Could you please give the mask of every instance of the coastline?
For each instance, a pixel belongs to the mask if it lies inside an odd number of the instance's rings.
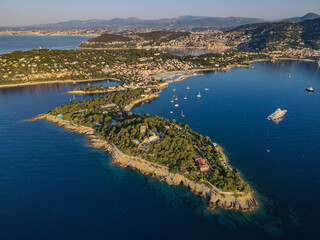
[[[181,185],[187,188],[194,193],[205,198],[207,202],[209,210],[213,211],[218,207],[228,210],[234,210],[242,212],[252,212],[258,209],[258,204],[253,192],[245,194],[240,192],[226,192],[222,191],[211,184],[209,182],[203,181],[201,183],[191,180],[184,175],[179,173],[171,173],[167,167],[154,163],[145,160],[140,158],[127,155],[122,152],[113,144],[98,138],[95,134],[94,130],[90,127],[80,126],[47,113],[45,113],[27,121],[34,121],[42,119],[45,119],[50,122],[62,127],[67,130],[80,134],[85,134],[90,141],[89,145],[95,148],[100,148],[106,151],[110,154],[112,163],[114,163],[122,167],[129,167],[145,175],[153,177],[170,185]],[[137,102],[130,104],[134,106]],[[141,99],[139,102],[146,101]]]
[[[101,81],[108,80],[117,81],[121,81],[121,80],[114,78],[109,78],[109,77],[107,78],[88,79],[76,80],[69,79],[65,80],[54,80],[34,82],[26,82],[19,84],[8,84],[0,85],[0,89],[3,88],[10,88],[24,86],[42,85],[45,84],[63,83],[71,83],[86,82]]]
[[[225,67],[209,68],[198,69],[194,69],[186,70],[193,73],[199,72],[212,71],[227,71],[232,69],[233,68],[250,68],[250,64],[252,63],[259,62],[263,62],[284,61],[290,60],[291,61],[299,61],[312,62],[317,61],[312,59],[289,58],[275,58],[273,59],[270,58],[266,59],[257,59],[250,61],[245,62],[245,64],[232,64]],[[81,79],[75,80],[71,79],[63,80],[53,80],[34,82],[27,82],[15,84],[6,84],[0,85],[0,89],[3,88],[7,88],[25,86],[29,86],[46,84],[63,83],[69,83],[88,82],[108,80],[118,81],[121,82],[121,80],[115,78],[107,77],[106,78],[88,79]],[[181,79],[179,78],[175,80],[171,81],[166,81],[170,84],[171,83],[182,81],[190,77],[199,76],[203,75],[201,74],[195,74],[197,75],[193,75],[181,76]],[[73,94],[90,94],[90,93],[82,92],[70,91],[66,93]],[[100,92],[95,91],[91,93],[108,93],[110,91],[98,91]],[[169,72],[167,73],[180,72],[178,71],[171,71],[173,72]]]
[[[157,94],[151,94],[151,95],[144,97],[144,98],[133,101],[131,103],[124,107],[124,110],[128,112],[132,110],[132,108],[140,103],[149,101],[153,99],[157,98],[160,96]]]

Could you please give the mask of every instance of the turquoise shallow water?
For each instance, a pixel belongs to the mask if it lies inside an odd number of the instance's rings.
[[[110,163],[108,154],[87,146],[87,137],[67,131],[46,121],[28,122],[23,120],[68,102],[74,97],[64,93],[82,84],[57,84],[0,90],[0,239],[129,239],[234,239],[317,239],[319,234],[318,224],[320,191],[319,161],[320,151],[320,79],[318,67],[313,63],[282,62],[278,63],[255,63],[253,69],[234,69],[222,73],[208,73],[203,76],[190,78],[170,85],[156,100],[136,107],[134,112],[155,114],[187,123],[194,129],[222,145],[233,166],[237,168],[256,190],[261,207],[257,213],[243,214],[232,211],[218,210],[217,214],[208,213],[204,200],[179,186],[169,186],[154,179],[144,176],[129,169],[124,169]],[[265,118],[279,107],[288,109],[287,117],[277,125]],[[177,90],[179,109],[171,105],[173,86]],[[304,90],[311,85],[316,91],[310,95]],[[199,90],[202,96],[199,100],[196,96]],[[182,109],[186,118],[180,117]],[[116,84],[106,81],[106,85]],[[292,79],[287,78],[291,72]],[[75,97],[75,101],[83,99]],[[182,99],[186,94],[188,99]],[[189,84],[190,90],[185,89]]]

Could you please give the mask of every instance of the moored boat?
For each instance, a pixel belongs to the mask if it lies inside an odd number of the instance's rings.
[[[287,110],[281,110],[279,107],[276,111],[267,117],[268,120],[273,120],[271,121],[277,122],[281,121],[287,112]]]
[[[306,88],[306,91],[310,92],[314,92],[314,90],[311,86],[308,88]]]

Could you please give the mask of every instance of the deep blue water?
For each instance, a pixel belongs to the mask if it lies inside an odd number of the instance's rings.
[[[57,49],[75,49],[80,43],[89,39],[91,37],[75,36],[0,36],[0,54],[2,54],[13,51],[20,50],[24,51],[28,50],[37,49],[40,47],[44,48]]]
[[[254,69],[241,68],[219,73],[210,73],[172,84],[160,94],[158,99],[135,108],[134,112],[147,112],[187,123],[192,128],[222,145],[229,157],[232,165],[237,168],[256,190],[261,207],[257,213],[243,214],[232,211],[219,210],[217,214],[208,213],[204,200],[179,186],[170,186],[131,170],[112,165],[107,153],[87,146],[88,141],[85,136],[66,131],[60,127],[45,121],[27,122],[23,120],[69,102],[71,96],[64,93],[82,84],[58,84],[5,89],[0,89],[0,239],[173,239],[318,239],[319,234],[320,164],[319,160],[320,152],[320,72],[315,63],[282,62],[278,63],[256,63]],[[277,125],[265,118],[279,107],[288,109],[287,117]],[[179,108],[172,107],[171,101],[174,86],[177,91]],[[304,90],[311,85],[316,90],[310,95]],[[202,96],[199,100],[196,96],[199,90]],[[180,117],[181,110],[185,113],[185,118]],[[107,86],[115,82],[105,82]],[[77,96],[75,101],[83,99]],[[190,84],[190,91],[185,89]],[[291,72],[292,79],[287,78]],[[184,100],[185,93],[189,99]]]

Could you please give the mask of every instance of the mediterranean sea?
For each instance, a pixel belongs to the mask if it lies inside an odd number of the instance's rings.
[[[90,37],[80,36],[0,36],[0,54],[2,54],[13,51],[19,50],[23,51],[41,48],[58,49],[63,49],[61,50],[70,49],[74,49],[82,42],[90,39]]]
[[[23,121],[68,102],[96,97],[92,95],[84,97],[65,94],[70,90],[85,83],[53,84],[0,89],[0,239],[189,239],[317,239],[319,235],[320,163],[320,86],[319,69],[316,63],[287,61],[271,63],[255,63],[253,68],[239,68],[224,72],[207,72],[203,76],[193,77],[169,85],[156,100],[139,105],[134,109],[135,113],[148,113],[187,123],[193,130],[208,136],[223,147],[230,160],[231,165],[237,168],[257,193],[260,208],[256,213],[247,214],[219,209],[216,214],[209,212],[203,199],[180,186],[170,186],[129,169],[125,169],[111,163],[108,153],[89,147],[87,138],[45,121],[28,122]],[[288,110],[286,117],[278,124],[267,120],[267,116],[279,107]],[[170,101],[174,93],[178,96],[179,107],[174,107]],[[316,91],[310,94],[304,90],[311,85]],[[109,81],[103,81],[107,87],[118,83]],[[196,98],[199,91],[202,98]]]

